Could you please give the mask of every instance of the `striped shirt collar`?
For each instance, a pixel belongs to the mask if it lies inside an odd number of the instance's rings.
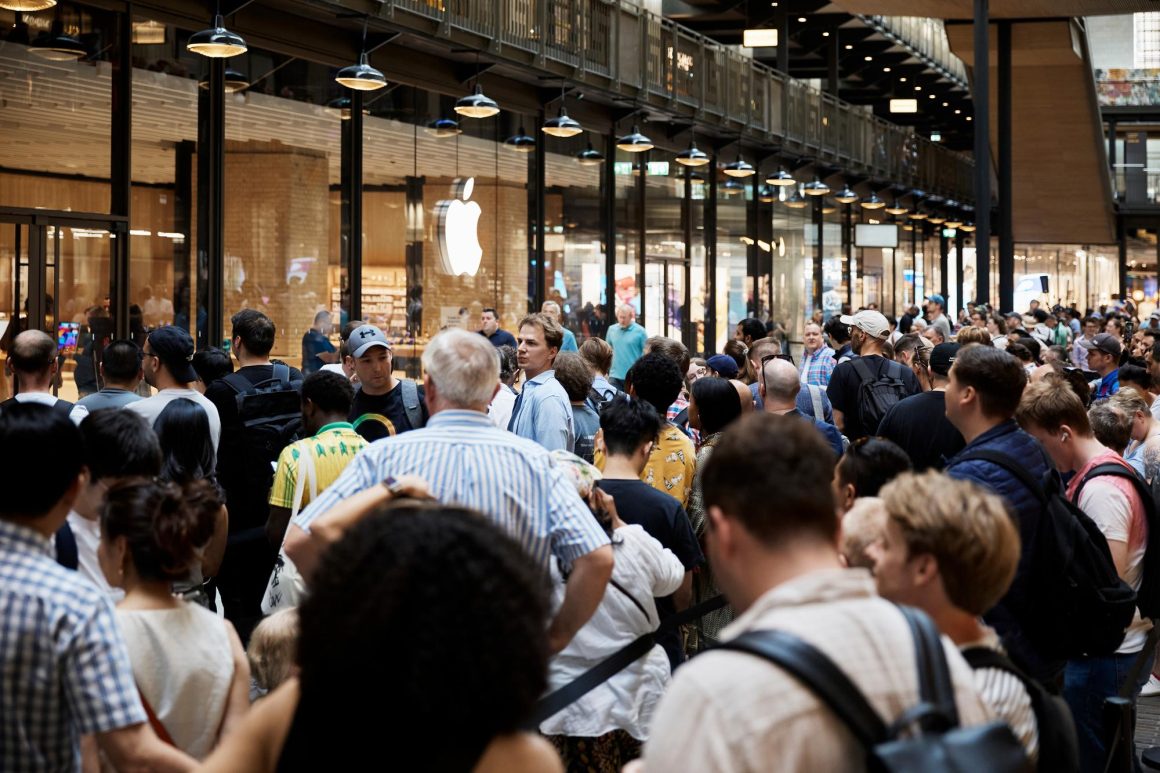
[[[52,557],[54,553],[54,543],[52,537],[45,537],[35,530],[0,518],[0,545],[12,545],[16,550],[46,555]]]
[[[486,413],[467,409],[445,409],[431,416],[426,425],[427,427],[450,426],[475,426],[496,428]]]

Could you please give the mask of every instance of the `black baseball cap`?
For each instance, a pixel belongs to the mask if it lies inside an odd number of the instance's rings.
[[[943,376],[947,376],[960,348],[960,344],[952,342],[940,343],[932,349],[930,356],[929,363],[930,370],[939,375]]]
[[[1093,350],[1097,350],[1116,358],[1120,357],[1122,353],[1122,345],[1120,341],[1116,336],[1106,333],[1099,333],[1092,340],[1080,339],[1080,345],[1089,351]]]
[[[147,339],[152,354],[157,356],[178,382],[189,383],[199,379],[192,363],[195,347],[194,342],[188,331],[175,325],[166,325],[151,332]]]

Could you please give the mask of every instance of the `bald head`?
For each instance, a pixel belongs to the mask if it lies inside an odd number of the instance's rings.
[[[7,360],[10,370],[19,377],[19,387],[21,391],[46,391],[51,382],[52,371],[55,364],[57,353],[57,345],[53,338],[41,330],[27,330],[19,334],[14,338]]]
[[[854,505],[842,516],[840,550],[849,568],[873,568],[873,561],[868,554],[868,548],[881,539],[886,528],[888,516],[883,500],[875,497],[863,497],[855,500]]]
[[[764,368],[763,391],[764,406],[766,411],[780,411],[792,409],[796,403],[796,398],[800,388],[800,377],[796,367],[788,361],[783,359],[774,359],[767,361]]]

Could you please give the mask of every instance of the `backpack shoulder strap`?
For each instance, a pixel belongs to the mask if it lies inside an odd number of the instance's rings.
[[[899,610],[907,620],[915,645],[919,682],[919,690],[921,701],[933,707],[937,713],[927,713],[919,715],[925,730],[946,730],[959,726],[959,720],[954,690],[939,631],[929,616],[913,607],[899,606]],[[907,719],[908,712],[895,724],[896,728]],[[941,727],[930,722],[942,719],[946,724]]]
[[[847,361],[853,362],[853,367],[863,381],[864,383],[870,381],[875,377],[861,357],[855,357]]]
[[[960,651],[963,657],[973,670],[986,669],[1002,670],[1018,678],[1026,685],[1032,680],[1007,657],[1001,653],[989,647],[981,646],[974,646]]]
[[[1145,493],[1146,486],[1133,469],[1116,462],[1107,462],[1098,465],[1089,471],[1079,482],[1073,501],[1077,502],[1085,486],[1093,479],[1106,476],[1128,479],[1133,483],[1147,508],[1151,496],[1150,492]]]
[[[237,371],[235,371],[219,379],[232,388],[238,395],[248,391],[253,385],[248,379]]]
[[[289,366],[281,362],[277,362],[272,364],[272,374],[273,378],[279,381],[283,387],[290,387],[290,371]]]
[[[400,380],[401,396],[405,412],[412,429],[417,429],[423,426],[422,414],[418,396],[418,389],[416,383],[408,378]]]
[[[887,738],[886,726],[861,692],[829,657],[797,636],[781,630],[758,630],[747,632],[714,648],[747,653],[767,660],[785,671],[805,686],[841,720],[867,750]]]
[[[820,420],[824,420],[824,405],[821,396],[821,392],[820,388],[812,384],[807,385],[810,395],[815,419]]]
[[[1041,502],[1046,502],[1047,495],[1041,482],[1037,481],[1020,463],[1008,455],[1001,452],[985,449],[978,449],[966,453],[958,457],[955,461],[956,463],[979,460],[993,463],[1007,471],[1035,495]]]
[[[75,404],[73,403],[62,399],[58,399],[52,406],[52,410],[57,413],[67,416],[69,416]]]

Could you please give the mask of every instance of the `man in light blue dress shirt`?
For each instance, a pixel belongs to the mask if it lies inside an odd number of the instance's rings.
[[[549,300],[544,302],[541,309],[542,313],[548,315],[561,326],[563,337],[562,343],[560,347],[561,352],[578,352],[578,346],[576,338],[573,332],[563,325],[561,307],[557,302]]]
[[[553,365],[563,340],[562,329],[549,314],[540,313],[527,315],[519,325],[517,356],[519,365],[524,371],[526,380],[514,406],[508,430],[519,436],[535,441],[548,450],[573,451],[574,441],[571,406],[563,386],[555,379]]]

